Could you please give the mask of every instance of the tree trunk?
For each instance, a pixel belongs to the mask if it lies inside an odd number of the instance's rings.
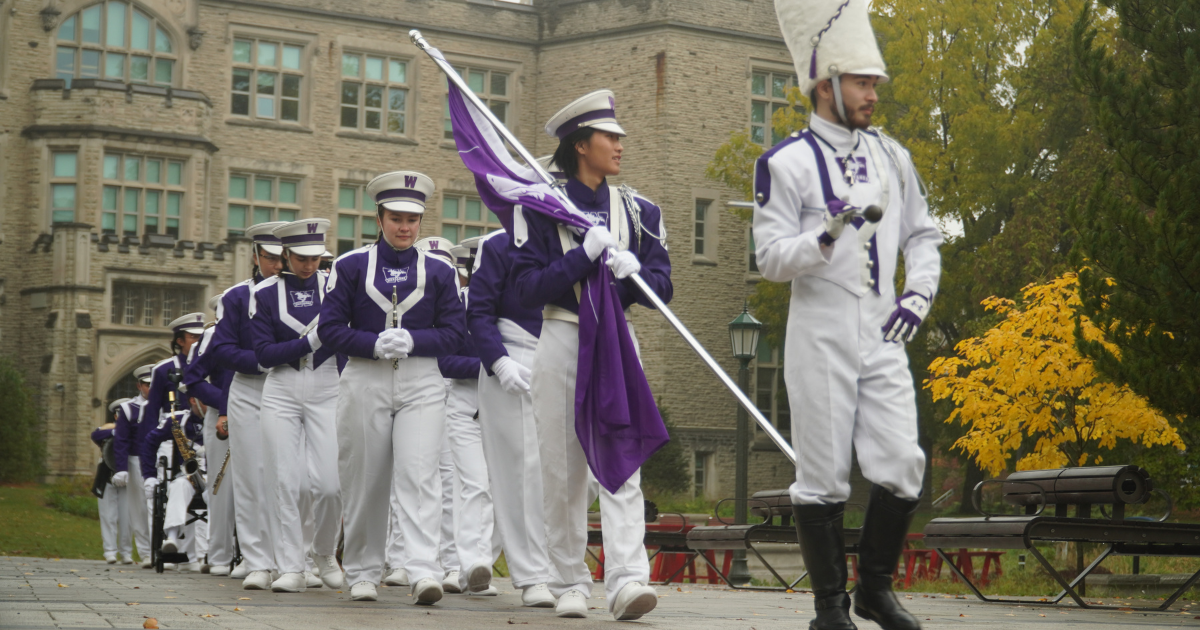
[[[959,514],[974,514],[975,510],[972,501],[972,496],[976,485],[980,482],[984,480],[984,472],[976,463],[974,458],[968,454],[964,471],[964,480],[959,509]]]

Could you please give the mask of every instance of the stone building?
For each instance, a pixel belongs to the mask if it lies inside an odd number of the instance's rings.
[[[438,188],[422,230],[456,240],[496,228],[449,140],[444,76],[407,38],[415,26],[458,67],[470,85],[536,155],[551,153],[556,142],[541,127],[560,106],[593,89],[614,89],[620,120],[628,132],[622,179],[663,207],[674,266],[674,310],[730,373],[736,373],[726,327],[758,279],[748,252],[749,227],[725,207],[738,196],[704,178],[705,165],[731,131],[749,128],[757,141],[770,145],[769,117],[794,73],[769,0],[538,0],[532,5],[489,0],[247,0],[0,0],[0,266],[0,352],[19,360],[46,416],[49,469],[55,476],[90,471],[97,455],[87,433],[103,420],[107,401],[131,393],[131,369],[169,355],[167,321],[203,308],[207,298],[250,275],[245,227],[256,222],[317,216],[334,221],[329,249],[341,253],[375,239],[373,209],[362,188],[376,173],[416,168],[432,176]],[[697,494],[719,497],[733,494],[735,402],[660,315],[639,308],[634,316],[651,385],[668,410],[694,466]],[[788,413],[777,352],[766,346],[755,365],[754,398],[787,431]],[[752,458],[751,489],[783,487],[792,477],[789,463],[761,437]]]

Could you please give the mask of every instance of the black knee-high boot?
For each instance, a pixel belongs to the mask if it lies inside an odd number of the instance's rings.
[[[859,579],[854,598],[854,613],[860,617],[876,622],[885,630],[920,630],[920,623],[901,606],[892,589],[892,577],[903,549],[904,541],[919,501],[900,499],[880,486],[872,486],[859,547]]]
[[[793,505],[793,511],[805,566],[808,571],[815,598],[816,618],[810,622],[809,630],[858,630],[849,617],[850,598],[846,591],[847,572],[843,531],[844,503],[823,505]]]

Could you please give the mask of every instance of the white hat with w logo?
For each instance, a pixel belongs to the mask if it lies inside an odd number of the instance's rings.
[[[435,185],[432,179],[422,173],[411,171],[396,171],[377,176],[366,187],[367,194],[376,202],[378,209],[419,214],[424,214],[427,201],[434,193]]]
[[[318,218],[312,218],[287,223],[275,229],[273,233],[279,238],[284,248],[295,254],[303,256],[321,256],[325,251],[325,235],[331,223],[328,219]]]

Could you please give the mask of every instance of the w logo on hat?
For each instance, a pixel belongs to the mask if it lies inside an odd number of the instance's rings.
[[[416,186],[417,180],[417,176],[410,176],[406,175],[404,178],[405,183],[405,187],[412,188]]]
[[[318,227],[318,223],[307,223],[307,230],[308,234],[316,234]]]

